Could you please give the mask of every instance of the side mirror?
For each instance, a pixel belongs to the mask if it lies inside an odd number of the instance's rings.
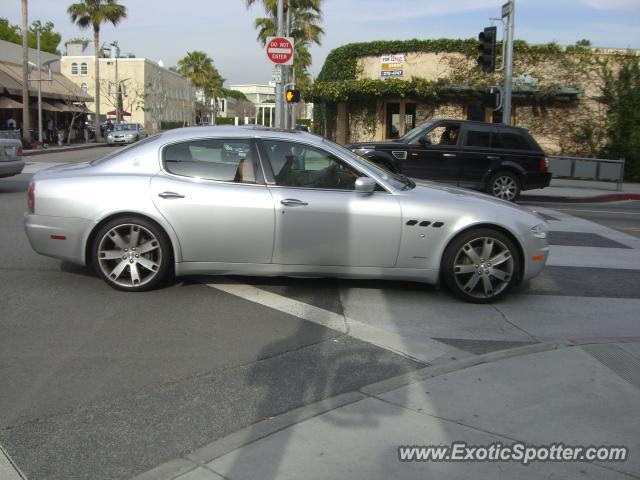
[[[373,193],[376,187],[377,187],[377,183],[372,179],[368,177],[358,177],[355,182],[355,190],[360,193]]]

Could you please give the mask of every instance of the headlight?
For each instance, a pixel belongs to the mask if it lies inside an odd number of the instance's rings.
[[[131,133],[127,133],[126,136],[128,138],[133,138],[134,135]]]
[[[548,235],[548,230],[549,232],[548,226],[544,223],[535,226],[531,228],[531,232],[534,237],[540,239],[546,239]]]

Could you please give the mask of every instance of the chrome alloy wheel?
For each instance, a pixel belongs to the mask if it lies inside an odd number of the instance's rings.
[[[518,191],[518,187],[517,182],[512,176],[508,175],[502,175],[495,178],[492,183],[491,192],[495,197],[505,200],[510,201],[514,200],[516,196]]]
[[[142,287],[153,280],[161,269],[163,254],[160,242],[156,236],[149,229],[137,224],[126,223],[115,226],[105,233],[98,244],[97,253],[98,265],[105,277],[118,286],[126,288]]]
[[[509,248],[499,240],[489,237],[477,237],[462,246],[455,255],[453,270],[454,276],[457,286],[469,296],[479,299],[488,299],[498,295],[509,286],[515,272],[515,261]]]

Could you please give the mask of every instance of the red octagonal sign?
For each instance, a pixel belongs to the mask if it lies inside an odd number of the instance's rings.
[[[293,64],[294,50],[294,42],[292,37],[268,37],[266,44],[266,53],[270,61],[276,64],[289,65]]]

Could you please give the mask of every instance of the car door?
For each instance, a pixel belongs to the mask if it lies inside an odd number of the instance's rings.
[[[394,195],[380,187],[370,194],[355,192],[355,180],[363,174],[332,153],[314,146],[281,140],[261,140],[261,157],[266,161],[265,172],[270,182],[269,187],[275,207],[275,239],[273,263],[289,265],[298,265],[368,267],[393,267],[397,259],[401,228],[401,212],[399,203]]]
[[[449,137],[450,132],[459,132],[461,125],[457,122],[448,122],[446,123],[439,123],[427,130],[410,144],[405,159],[401,161],[401,169],[403,174],[412,177],[449,183],[456,183],[460,172],[459,134],[454,138]]]
[[[461,165],[461,170],[459,182],[459,186],[470,188],[484,188],[484,183],[486,180],[487,172],[493,171],[494,165],[499,164],[502,158],[500,152],[496,153],[495,149],[492,148],[492,134],[493,128],[490,124],[472,123],[466,125],[462,132]]]
[[[151,180],[151,193],[154,204],[172,226],[178,236],[184,262],[269,263],[272,258],[274,230],[274,207],[272,197],[264,183],[257,161],[253,141],[248,139],[229,139],[211,138],[179,142],[167,145],[162,150],[163,170]]]

